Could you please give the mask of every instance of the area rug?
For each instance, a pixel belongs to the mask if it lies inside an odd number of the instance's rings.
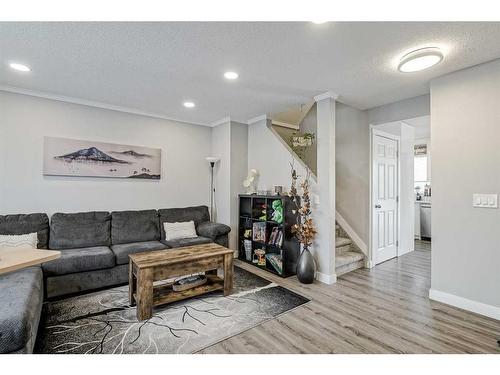
[[[136,308],[129,305],[128,296],[128,285],[69,298],[44,304],[41,324],[35,352],[40,353],[120,354],[147,353],[194,353],[274,318],[309,301],[308,299],[245,270],[235,267],[234,280],[234,293],[226,298],[219,291],[156,308],[151,319],[139,322],[136,317]]]

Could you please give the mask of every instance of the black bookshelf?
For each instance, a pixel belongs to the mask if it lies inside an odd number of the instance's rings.
[[[251,195],[243,194],[239,196],[239,220],[238,237],[239,259],[260,268],[283,277],[295,275],[296,271],[296,267],[299,255],[299,244],[297,240],[291,232],[292,225],[296,223],[296,216],[293,212],[296,208],[291,198],[287,196],[273,195]],[[257,258],[255,251],[261,249],[265,251],[265,255],[273,255],[281,259],[282,263],[282,269],[280,273],[266,256],[266,265],[259,265],[253,262],[254,257]],[[283,222],[279,223],[272,220],[273,213],[272,204],[274,200],[281,200],[283,208]],[[261,223],[256,225],[265,229],[265,241],[260,241],[254,240],[254,223]],[[282,245],[270,243],[271,237],[274,227],[276,232],[282,231]],[[250,260],[247,257],[247,253],[245,250],[245,239],[251,246]],[[245,238],[245,232],[250,229],[250,235]]]

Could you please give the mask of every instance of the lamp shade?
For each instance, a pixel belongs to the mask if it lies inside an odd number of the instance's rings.
[[[218,157],[207,157],[205,158],[208,163],[216,163],[221,159]]]

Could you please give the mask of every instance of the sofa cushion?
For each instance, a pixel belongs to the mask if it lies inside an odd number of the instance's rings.
[[[62,250],[60,258],[43,264],[41,265],[46,276],[62,275],[72,273],[87,271],[97,270],[112,267],[115,265],[115,258],[113,252],[107,247],[102,246],[98,247],[93,247],[70,249]]]
[[[205,222],[200,224],[197,228],[197,230],[198,234],[205,237],[210,238],[213,240],[217,237],[222,235],[226,235],[231,231],[230,227],[224,224],[217,223],[211,222]]]
[[[62,249],[81,248],[103,246],[110,246],[110,214],[107,212],[84,212],[82,213],[74,213],[70,214],[62,213],[55,213],[51,218],[49,247],[52,249]]]
[[[115,256],[117,265],[125,264],[129,262],[128,255],[140,252],[158,250],[166,249],[168,246],[158,241],[149,241],[145,242],[137,242],[133,243],[121,244],[112,245],[111,248]]]
[[[166,209],[162,209],[158,210],[160,218],[160,222],[161,238],[163,241],[165,238],[165,232],[163,227],[163,223],[166,222],[174,223],[175,222],[183,222],[194,221],[196,228],[200,223],[205,222],[210,220],[209,211],[207,206],[194,206],[196,207],[174,208]]]
[[[201,244],[211,243],[213,241],[209,238],[198,236],[199,237],[192,238],[188,238],[172,240],[169,241],[163,240],[160,242],[171,248],[175,248],[189,246]]]
[[[43,277],[41,267],[31,267],[23,270],[5,274],[0,276],[0,353],[19,352],[32,352],[33,346],[35,341],[43,300]]]
[[[120,244],[150,241],[158,241],[160,238],[160,234],[158,214],[157,210],[144,210],[140,211],[116,211],[111,213],[111,244]]]
[[[17,235],[37,232],[38,240],[37,248],[46,249],[48,245],[49,235],[49,219],[47,215],[43,213],[34,213],[32,214],[4,215],[0,215],[0,234],[11,235]]]

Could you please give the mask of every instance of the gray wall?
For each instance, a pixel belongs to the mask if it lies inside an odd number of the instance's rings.
[[[369,152],[369,126],[366,112],[337,102],[336,109],[336,209],[349,224],[363,241],[368,245],[369,233]]]
[[[427,115],[430,114],[430,95],[423,95],[416,97],[407,99],[392,103],[366,110],[368,117],[369,124],[376,125],[389,122],[405,120]]]
[[[238,229],[239,221],[239,202],[238,195],[244,193],[244,188],[242,184],[248,173],[248,125],[232,121],[231,122],[231,158],[230,203],[230,225],[232,230],[230,238],[231,242],[231,248],[237,250]]]
[[[432,290],[496,307],[497,320],[500,315],[500,209],[472,208],[472,193],[500,193],[500,60],[481,65],[438,78],[431,82],[432,176],[433,180],[432,221],[433,244],[432,257]]]
[[[51,214],[58,211],[73,212],[77,211],[139,209],[207,204],[209,196],[209,168],[204,158],[210,154],[210,140],[211,128],[152,118],[22,95],[0,92],[0,160],[2,164],[0,179],[0,213],[23,213],[39,211]],[[43,136],[53,136],[155,147],[162,149],[162,177],[159,181],[124,179],[73,177],[46,177],[42,175]]]
[[[217,126],[212,128],[212,155],[220,158],[215,169],[216,193],[216,221],[229,225],[232,229],[229,235],[229,247],[234,250],[237,250],[238,225],[238,195],[243,193],[242,181],[246,178],[247,174],[248,158],[248,125],[232,121],[229,120]]]

